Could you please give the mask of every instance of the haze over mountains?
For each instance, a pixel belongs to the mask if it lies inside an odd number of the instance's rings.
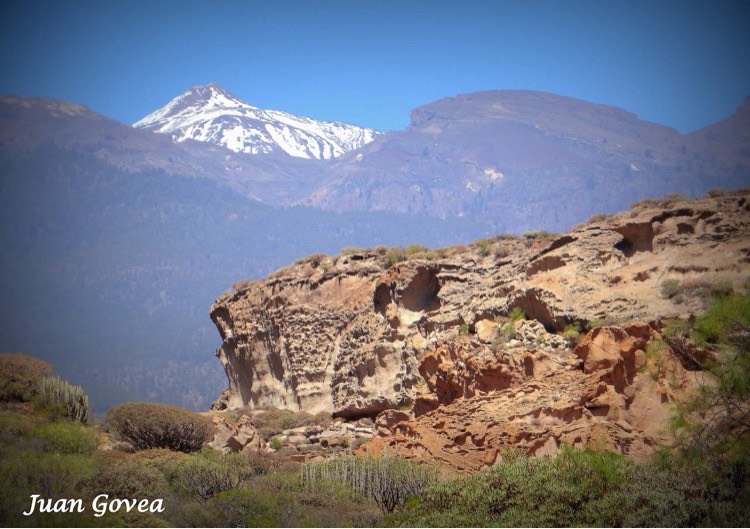
[[[334,253],[344,246],[405,245],[416,243],[432,246],[463,243],[499,232],[567,228],[595,213],[616,211],[641,198],[679,191],[695,196],[712,187],[750,186],[750,106],[747,101],[729,119],[688,135],[641,120],[622,110],[539,92],[492,91],[447,98],[416,109],[407,130],[380,134],[360,127],[327,123],[253,107],[215,85],[191,89],[131,128],[74,103],[12,96],[0,97],[0,229],[1,351],[21,350],[52,360],[66,378],[86,386],[97,409],[127,399],[168,401],[204,409],[227,383],[213,352],[220,341],[207,315],[213,300],[239,279],[262,276],[304,255],[316,252]]]

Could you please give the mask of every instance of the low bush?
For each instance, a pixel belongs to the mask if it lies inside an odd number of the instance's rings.
[[[566,326],[563,332],[563,337],[567,340],[570,345],[575,344],[579,339],[581,335],[582,331],[582,327],[580,322],[574,322],[567,325]]]
[[[98,444],[98,436],[96,432],[90,428],[84,427],[76,422],[59,422],[43,423],[35,425],[34,434],[39,447],[45,451],[60,454],[90,454],[95,450]]]
[[[478,239],[474,244],[480,256],[485,256],[489,255],[491,249],[493,244],[493,241],[489,239]]]
[[[253,422],[258,433],[267,441],[285,430],[302,426],[323,425],[330,424],[332,420],[330,412],[320,412],[315,415],[311,415],[304,411],[299,411],[295,412],[290,410],[284,409],[269,408],[254,415]]]
[[[51,374],[52,370],[51,364],[24,353],[0,353],[0,401],[15,401],[28,402],[36,395],[38,383],[42,378]]]
[[[405,251],[402,247],[396,246],[389,249],[385,256],[385,261],[388,266],[392,266],[397,263],[406,260],[407,256]]]
[[[660,290],[662,297],[666,299],[673,298],[680,293],[681,289],[680,281],[676,279],[667,279],[660,284]]]
[[[550,233],[546,231],[542,230],[541,231],[537,231],[531,230],[533,231],[527,231],[523,233],[524,238],[528,240],[538,239],[546,237],[550,235]]]
[[[128,455],[120,464],[112,465],[110,458],[98,458],[95,464],[93,475],[82,483],[82,487],[89,497],[94,497],[100,494],[107,494],[115,498],[163,498],[167,495],[169,487],[162,471],[156,468],[142,465],[136,458]]]
[[[138,450],[153,448],[166,448],[177,451],[190,452],[198,450],[213,438],[214,432],[213,422],[208,418],[192,411],[172,405],[140,402],[133,402],[119,405],[112,408],[107,413],[106,420],[122,438],[129,442]]]
[[[598,213],[593,215],[588,219],[587,224],[595,223],[599,223],[605,221],[609,218],[609,215],[602,213]]]
[[[734,335],[732,328],[739,326],[750,327],[750,295],[743,295],[733,294],[717,298],[705,313],[696,319],[692,335],[693,339],[700,345],[708,343],[720,343]]]
[[[731,481],[730,476],[715,473],[698,462],[667,460],[638,463],[624,456],[608,452],[580,450],[565,447],[554,457],[531,458],[520,452],[506,453],[504,459],[488,470],[467,478],[457,478],[435,482],[425,490],[421,501],[410,503],[397,521],[401,526],[452,527],[550,527],[555,526],[646,527],[746,526],[748,520],[747,493]]]
[[[413,244],[408,246],[405,251],[406,258],[410,258],[414,257],[419,254],[424,254],[430,251],[428,248],[422,245],[417,244]]]
[[[210,498],[222,492],[242,486],[251,476],[256,475],[255,469],[246,456],[240,453],[223,454],[210,449],[204,449],[197,453],[191,454],[170,467],[169,471],[170,481],[176,486],[177,490],[203,504]]]

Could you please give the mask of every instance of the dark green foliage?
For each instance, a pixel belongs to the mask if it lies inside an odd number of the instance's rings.
[[[396,246],[389,249],[385,256],[385,261],[388,266],[392,266],[399,262],[406,260],[407,256],[406,252],[401,246]]]
[[[563,332],[563,335],[566,339],[570,345],[574,345],[579,339],[581,335],[582,331],[582,326],[580,322],[576,321],[567,325],[566,326]]]
[[[84,423],[88,420],[89,401],[88,397],[83,390],[81,386],[74,386],[63,380],[58,377],[48,377],[41,378],[38,385],[38,401],[41,406],[51,408],[59,408],[62,412],[64,416],[73,421],[79,421]]]
[[[134,498],[138,497],[155,498],[163,498],[167,495],[168,483],[160,469],[144,465],[135,457],[129,456],[114,464],[111,458],[97,457],[95,464],[95,471],[90,478],[82,482],[82,488],[88,496],[93,497],[99,494],[108,494],[112,497],[121,498]]]
[[[136,449],[163,448],[184,452],[190,452],[198,450],[212,438],[214,433],[214,427],[212,421],[208,418],[186,409],[171,405],[151,403],[127,403],[111,408],[107,414],[107,420],[121,437],[132,444]]]
[[[170,478],[179,491],[201,503],[205,503],[208,499],[224,491],[239,488],[249,478],[256,473],[254,467],[244,454],[222,454],[207,448],[195,454],[191,454],[170,467]]]
[[[692,336],[698,344],[715,343],[729,343],[734,339],[743,335],[738,327],[750,327],[750,295],[739,295],[735,294],[717,298],[706,312],[696,320]]]
[[[737,466],[745,476],[750,476],[750,295],[731,295],[716,299],[706,313],[696,319],[690,335],[693,341],[699,344],[712,346],[716,351],[714,360],[701,360],[692,355],[683,337],[672,338],[672,347],[704,370],[701,386],[693,399],[676,408],[671,425],[681,449],[697,458],[710,460],[716,466],[731,464]]]
[[[32,400],[36,392],[39,381],[52,372],[52,366],[47,362],[38,359],[24,353],[0,353],[0,401],[17,401],[26,402]]]
[[[456,478],[435,483],[426,489],[423,500],[409,505],[399,520],[401,525],[412,526],[540,527],[563,526],[698,526],[721,522],[731,525],[742,525],[748,522],[748,508],[743,505],[743,492],[726,477],[712,472],[701,465],[667,459],[663,462],[636,463],[626,457],[607,452],[585,451],[564,448],[556,457],[530,458],[521,453],[510,453],[498,464],[489,470],[468,478]]]

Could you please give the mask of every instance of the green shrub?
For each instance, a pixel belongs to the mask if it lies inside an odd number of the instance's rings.
[[[429,252],[428,248],[422,245],[417,244],[413,244],[408,246],[405,250],[405,254],[407,258],[411,258],[418,254],[423,254]]]
[[[667,279],[661,283],[660,290],[661,294],[663,298],[672,298],[676,296],[681,290],[680,281],[676,279]]]
[[[593,215],[588,219],[587,224],[595,223],[599,223],[605,221],[609,218],[609,215],[602,213],[598,213]]]
[[[31,417],[17,414],[12,412],[2,411],[0,414],[0,434],[2,438],[14,441],[22,438],[29,437],[32,433],[34,429],[34,423]]]
[[[629,459],[612,453],[581,451],[565,448],[555,457],[530,458],[521,452],[509,452],[504,455],[503,460],[487,471],[471,477],[438,482],[426,489],[423,501],[409,510],[404,518],[404,525],[447,526],[533,527],[595,525],[600,526],[616,526],[620,510],[613,507],[611,511],[602,510],[600,501],[623,486],[627,481],[630,469]]]
[[[651,198],[647,198],[637,202],[631,203],[631,209],[642,209],[658,207],[660,200]]]
[[[537,231],[531,230],[533,231],[527,231],[523,233],[523,237],[528,240],[538,239],[546,237],[550,235],[550,233],[546,231],[542,230],[541,231]]]
[[[575,344],[580,337],[582,330],[581,323],[576,321],[567,325],[563,331],[563,335],[570,344]]]
[[[273,450],[277,451],[282,448],[282,443],[279,438],[275,437],[271,440],[270,446]]]
[[[40,494],[46,498],[55,497],[76,497],[73,488],[79,481],[90,476],[93,469],[93,461],[89,455],[78,453],[66,453],[40,452],[33,450],[26,450],[15,454],[14,457],[4,457],[0,462],[0,480],[4,501],[8,496],[18,492],[25,496],[22,505],[29,506],[29,494]],[[74,495],[65,495],[72,492]]]
[[[739,326],[750,326],[750,295],[743,295],[734,294],[717,298],[709,309],[701,316],[696,319],[692,336],[695,341],[699,344],[727,342],[730,337],[735,334],[731,330]]]
[[[343,248],[342,248],[340,252],[343,255],[351,255],[364,253],[366,250],[362,248],[354,246],[348,246]]]
[[[190,452],[198,450],[213,438],[214,432],[213,422],[208,418],[192,411],[172,405],[152,403],[134,402],[116,406],[110,409],[107,414],[107,421],[123,439],[129,442],[137,449],[141,450],[151,448],[166,448],[177,451]]]
[[[23,353],[0,353],[0,401],[16,401],[27,402],[31,400],[36,393],[39,381],[52,372],[52,366],[44,361]]]
[[[38,401],[41,406],[54,409],[59,409],[64,416],[73,421],[79,421],[85,423],[88,418],[88,397],[83,390],[81,386],[73,386],[66,381],[62,380],[57,377],[45,377],[39,381],[38,388]]]
[[[180,492],[203,504],[210,498],[224,491],[238,488],[256,473],[246,456],[240,453],[223,454],[210,449],[204,449],[197,453],[189,455],[170,467],[169,473],[171,481]]]
[[[487,239],[478,239],[474,244],[476,247],[478,252],[481,256],[485,256],[489,255],[491,249],[494,241]]]
[[[61,454],[90,454],[95,450],[98,444],[98,434],[90,428],[85,427],[77,423],[65,422],[52,422],[50,423],[43,423],[35,425],[34,434],[35,438],[39,441],[39,445],[44,451]]]
[[[240,293],[248,289],[253,285],[254,281],[248,278],[249,279],[243,279],[236,282],[232,285],[233,291],[236,293]]]
[[[700,460],[708,459],[719,465],[728,459],[735,461],[746,476],[750,476],[750,296],[731,295],[716,299],[712,306],[701,316],[696,319],[692,334],[693,341],[701,345],[711,344],[716,351],[715,360],[697,361],[694,356],[689,356],[702,367],[704,373],[698,390],[692,399],[677,407],[671,422],[672,431],[677,435],[678,445],[687,453]],[[680,348],[681,342],[675,341],[674,347]]]
[[[527,319],[526,315],[522,307],[517,306],[512,309],[508,315],[508,319],[512,322],[514,322]]]
[[[385,256],[386,265],[391,266],[406,259],[406,253],[403,248],[397,246],[389,249]]]
[[[313,416],[304,411],[299,411],[295,412],[290,410],[284,409],[270,408],[257,414],[253,418],[253,422],[257,431],[266,441],[272,437],[279,434],[284,430],[309,425],[323,425],[328,424],[332,421],[330,413],[325,412],[321,412]]]
[[[170,489],[163,473],[157,468],[141,465],[140,461],[130,456],[118,465],[111,465],[109,458],[99,458],[96,463],[91,477],[83,482],[82,487],[87,494],[92,497],[102,494],[109,494],[111,498],[164,498]]]
[[[139,451],[127,457],[143,468],[152,468],[157,470],[163,472],[172,465],[181,461],[186,457],[185,453],[173,451],[165,448],[153,448]]]

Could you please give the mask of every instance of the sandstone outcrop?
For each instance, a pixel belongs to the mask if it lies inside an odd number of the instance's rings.
[[[213,408],[274,407],[313,412],[328,411],[343,419],[374,418],[377,437],[364,447],[374,454],[388,445],[407,456],[428,456],[456,469],[474,471],[494,462],[505,446],[520,446],[535,454],[552,452],[562,443],[603,446],[634,455],[648,454],[665,439],[664,422],[672,402],[688,389],[695,373],[667,348],[655,367],[645,353],[649,342],[660,338],[662,320],[688,317],[705,309],[707,291],[719,284],[743,291],[750,273],[750,195],[738,194],[710,199],[647,201],[631,211],[595,219],[564,234],[525,239],[503,235],[468,246],[413,253],[400,262],[398,253],[382,248],[349,251],[337,256],[314,255],[218,299],[210,311],[223,342],[217,353],[227,372],[229,386]],[[594,330],[578,338],[560,335],[571,324]],[[518,306],[528,319],[514,322],[506,318]]]

